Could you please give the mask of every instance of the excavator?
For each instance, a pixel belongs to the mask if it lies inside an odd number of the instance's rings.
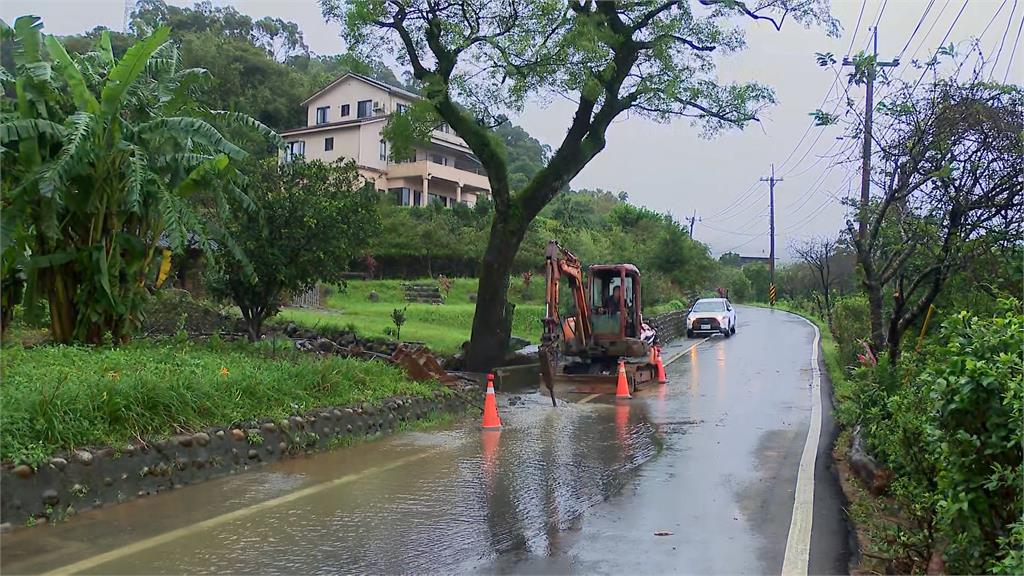
[[[616,393],[618,361],[623,360],[631,393],[644,383],[656,380],[655,349],[657,333],[643,322],[641,311],[641,279],[639,270],[632,264],[592,264],[584,275],[579,258],[552,239],[545,250],[546,310],[539,354],[542,379],[555,405],[555,387],[577,393]],[[572,298],[571,310],[563,317],[559,309],[559,294],[563,277],[567,282]]]

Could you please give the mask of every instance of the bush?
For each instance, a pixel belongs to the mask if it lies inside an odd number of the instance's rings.
[[[949,573],[1020,572],[1024,558],[1020,552],[1024,537],[1020,514],[1024,501],[1024,473],[1021,447],[1024,443],[1024,365],[1020,356],[1024,345],[1024,318],[1018,301],[1002,301],[1002,313],[994,318],[980,318],[964,312],[946,321],[935,344],[923,354],[905,356],[898,367],[893,367],[883,355],[875,369],[860,369],[852,400],[857,421],[862,425],[869,448],[893,471],[892,493],[901,506],[905,522],[891,530],[887,538],[888,555],[906,560],[895,568],[904,573],[923,569],[934,550],[942,550]]]
[[[840,359],[844,366],[854,364],[857,360],[857,355],[864,351],[860,341],[868,338],[870,334],[869,308],[867,298],[861,295],[855,295],[839,298],[834,301],[833,322],[832,331],[839,349]]]

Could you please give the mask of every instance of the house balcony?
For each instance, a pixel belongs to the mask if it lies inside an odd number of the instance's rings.
[[[419,160],[414,162],[390,164],[387,170],[387,179],[408,178],[417,177],[427,180],[436,179],[445,180],[453,183],[468,191],[490,193],[489,181],[486,175],[448,165],[439,164],[428,160]]]

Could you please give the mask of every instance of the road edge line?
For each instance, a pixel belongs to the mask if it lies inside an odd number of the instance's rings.
[[[787,540],[782,570],[783,576],[806,576],[809,570],[810,546],[813,517],[814,483],[815,468],[822,423],[821,374],[818,363],[818,354],[820,339],[820,331],[817,325],[801,316],[795,314],[814,329],[815,338],[812,345],[811,360],[812,379],[810,423],[798,471],[791,522]]]
[[[677,354],[668,360],[667,361],[663,361],[663,365],[666,366],[677,360],[686,354],[699,345],[709,340],[710,340],[710,336],[694,344],[685,350]]]
[[[395,468],[433,454],[436,449],[410,455],[382,466],[370,468],[323,482],[261,502],[156,535],[43,573],[44,575],[65,574],[73,574],[88,570],[130,554],[175,540],[193,532],[210,528],[248,516],[255,512],[297,500],[332,487],[347,483],[376,473]]]

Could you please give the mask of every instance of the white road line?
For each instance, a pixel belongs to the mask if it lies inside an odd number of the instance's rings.
[[[72,574],[91,569],[103,564],[182,537],[198,531],[207,529],[240,519],[259,511],[267,509],[308,496],[339,485],[354,481],[373,474],[395,468],[433,454],[437,450],[429,450],[399,459],[387,464],[340,477],[265,501],[157,535],[77,562],[44,574]]]
[[[667,366],[689,352],[698,345],[703,343],[710,339],[710,337],[706,337],[702,340],[694,344],[685,350],[677,354],[668,360],[663,362],[663,366]]]
[[[812,383],[811,388],[811,410],[810,423],[798,471],[794,503],[782,570],[782,576],[804,576],[808,574],[813,511],[815,465],[821,426],[822,411],[821,394],[821,376],[818,364],[818,352],[820,333],[817,325],[801,317],[806,322],[814,328],[815,334],[811,354]]]

